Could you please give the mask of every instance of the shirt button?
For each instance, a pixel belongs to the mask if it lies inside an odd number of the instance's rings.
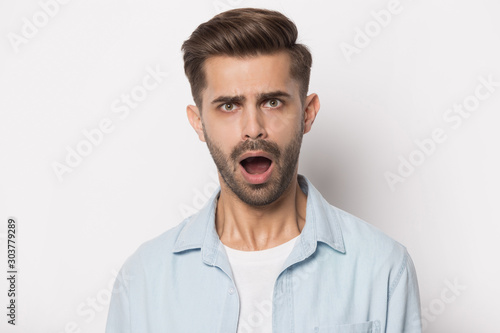
[[[228,292],[230,293],[228,294],[232,294],[230,295],[234,294],[235,291],[234,288],[230,287],[232,288],[229,288]]]

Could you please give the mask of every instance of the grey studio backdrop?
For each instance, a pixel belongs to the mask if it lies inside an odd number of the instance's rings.
[[[415,263],[419,281],[425,333],[498,333],[499,295],[499,189],[500,23],[500,3],[493,0],[260,1],[240,0],[192,1],[94,1],[43,0],[37,1],[0,1],[0,267],[1,332],[103,332],[112,284],[124,260],[141,244],[174,226],[201,207],[218,184],[215,167],[204,143],[200,142],[187,121],[185,107],[193,102],[183,68],[180,45],[198,25],[219,12],[236,7],[262,7],[282,11],[298,25],[299,41],[309,46],[314,58],[309,92],[318,92],[322,106],[311,131],[304,136],[298,172],[307,176],[330,203],[373,224],[407,247]],[[7,228],[9,217],[17,219],[16,326],[8,324]]]

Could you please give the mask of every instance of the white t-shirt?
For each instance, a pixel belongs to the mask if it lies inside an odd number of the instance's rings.
[[[240,301],[240,309],[237,333],[272,333],[272,300],[274,285],[277,278],[286,259],[292,250],[296,240],[300,235],[289,241],[275,247],[259,251],[243,251],[230,248],[223,244],[229,259]]]

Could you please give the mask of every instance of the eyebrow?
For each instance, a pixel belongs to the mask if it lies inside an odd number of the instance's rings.
[[[211,103],[211,104],[222,103],[222,102],[227,103],[243,103],[246,99],[246,97],[242,95],[239,95],[235,96],[220,96],[214,99]],[[276,91],[264,93],[259,93],[257,96],[257,100],[259,101],[280,97],[289,98],[293,97],[291,95],[283,91],[279,90]]]

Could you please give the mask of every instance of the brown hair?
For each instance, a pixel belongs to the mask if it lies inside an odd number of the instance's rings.
[[[280,51],[286,51],[291,59],[290,73],[292,78],[296,79],[299,84],[299,92],[302,105],[304,105],[305,98],[308,90],[312,57],[306,45],[296,43],[298,32],[295,24],[284,15],[276,11],[256,8],[241,8],[223,12],[215,16],[210,20],[199,25],[191,35],[182,45],[181,49],[184,53],[184,69],[191,86],[191,90],[194,101],[201,111],[202,101],[202,92],[206,87],[206,79],[203,66],[206,59],[212,56],[223,55],[238,57],[255,56],[263,54],[270,54]]]

